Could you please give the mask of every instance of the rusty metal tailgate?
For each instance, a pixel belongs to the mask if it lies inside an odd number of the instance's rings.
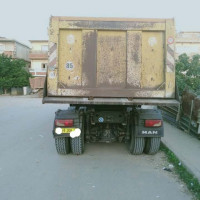
[[[174,55],[174,23],[173,19],[123,19],[101,18],[81,18],[59,17],[52,17],[50,22],[49,33],[49,59],[47,89],[47,96],[52,97],[62,97],[98,98],[168,98],[172,99],[175,98],[175,78]]]

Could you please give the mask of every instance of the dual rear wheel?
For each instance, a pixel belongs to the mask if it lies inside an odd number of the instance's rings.
[[[148,138],[140,137],[135,137],[133,136],[131,140],[130,147],[130,153],[134,155],[139,155],[143,153],[143,152],[150,155],[156,154],[158,152],[160,145],[161,138],[159,137],[152,137]]]
[[[134,135],[131,139],[130,148],[130,153],[134,155],[139,155],[143,153],[143,152],[150,155],[156,154],[158,152],[160,145],[161,138],[159,137],[152,137],[148,138],[140,137],[134,137]]]
[[[143,153],[143,152],[150,155],[156,154],[158,152],[160,145],[161,137],[146,137],[148,138],[142,137],[136,137],[134,132],[134,128],[132,125],[131,130],[131,134],[130,149],[130,153],[134,155],[139,155]]]
[[[138,155],[142,154],[144,151],[144,153],[152,155],[157,153],[159,149],[160,145],[160,137],[148,138],[139,137],[135,137],[133,136],[131,140],[130,149],[131,154]],[[84,137],[82,136],[83,134],[81,136],[74,138],[69,138],[65,137],[55,138],[55,142],[56,148],[58,153],[61,154],[65,155],[70,153],[70,149],[73,154],[78,155],[82,154],[84,151]]]
[[[71,149],[72,154],[79,155],[83,153],[84,151],[84,140],[82,136],[78,136],[80,137],[73,138],[63,137],[55,138],[55,145],[58,153],[64,155],[69,154]]]
[[[70,153],[70,151],[75,155],[81,155],[84,151],[84,126],[83,119],[81,119],[80,128],[78,124],[75,124],[75,127],[79,127],[81,130],[81,135],[78,137],[73,138],[67,137],[61,137],[55,138],[55,142],[56,148],[58,153],[61,154],[65,155]]]

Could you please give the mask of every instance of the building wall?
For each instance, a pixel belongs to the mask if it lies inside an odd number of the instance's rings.
[[[0,54],[5,53],[3,54],[10,55],[11,56],[15,54],[15,43],[13,42],[0,42]]]
[[[48,42],[33,42],[31,43],[32,47],[32,51],[48,51]],[[44,47],[42,46],[46,46],[46,50],[42,48]]]
[[[30,61],[29,56],[30,48],[27,47],[17,42],[16,43],[16,57],[19,58],[23,59],[27,61]]]
[[[46,76],[47,67],[48,59],[48,41],[30,41],[31,43],[31,51],[29,55],[31,61],[31,65],[30,72],[33,76]]]
[[[47,60],[31,60],[31,69],[30,67],[29,71],[33,76],[46,76],[47,66]],[[45,68],[42,67],[46,66],[45,67]]]
[[[176,43],[176,57],[177,57],[182,54],[185,53],[190,56],[192,56],[196,54],[200,54],[200,43]]]
[[[46,64],[46,68],[47,66],[48,61],[46,60],[31,60],[31,69],[33,69],[37,71],[42,71],[43,68],[42,64]]]
[[[12,56],[14,58],[24,59],[25,61],[30,62],[29,55],[30,48],[14,40],[12,41],[0,41],[0,54],[4,53],[5,54],[9,56]]]
[[[184,53],[191,57],[196,54],[200,54],[200,32],[179,32],[181,33],[177,33],[176,38],[176,58],[178,58],[178,56]]]

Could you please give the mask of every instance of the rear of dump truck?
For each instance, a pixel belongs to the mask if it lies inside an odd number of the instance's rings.
[[[58,153],[65,154],[72,153],[78,155],[84,152],[85,142],[125,142],[131,154],[141,154],[144,152],[148,154],[154,154],[159,150],[160,140],[163,135],[163,122],[161,114],[157,107],[159,105],[174,105],[178,103],[176,99],[175,70],[174,54],[175,34],[174,19],[127,19],[105,18],[85,18],[63,17],[51,17],[49,31],[49,60],[47,78],[44,93],[43,103],[63,103],[71,105],[65,110],[57,110],[53,126],[53,134]]]

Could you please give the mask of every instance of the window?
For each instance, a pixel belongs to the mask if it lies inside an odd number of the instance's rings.
[[[41,50],[45,52],[48,51],[48,45],[42,45],[41,48]]]
[[[42,69],[46,69],[47,65],[47,63],[42,63]]]

